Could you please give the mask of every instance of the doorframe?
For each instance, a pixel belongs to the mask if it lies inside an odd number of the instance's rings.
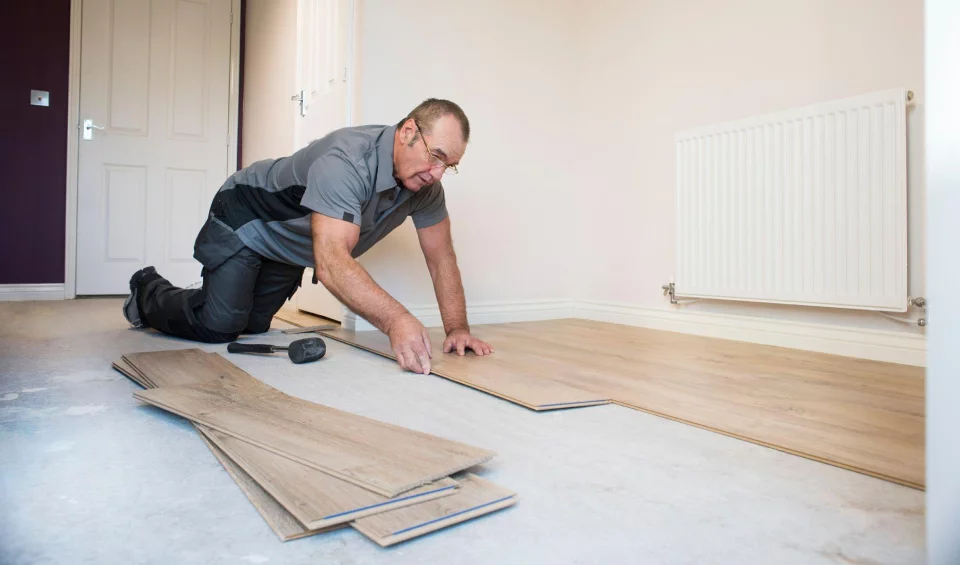
[[[83,0],[71,0],[68,95],[67,162],[65,234],[65,267],[64,299],[76,299],[78,199],[78,172],[80,124],[79,116],[80,106],[80,64],[81,60]],[[241,0],[231,0],[231,17],[228,100],[228,135],[227,168],[228,175],[236,170],[237,164],[239,111],[240,37],[242,30]]]

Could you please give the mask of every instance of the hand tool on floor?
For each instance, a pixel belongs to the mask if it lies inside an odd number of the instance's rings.
[[[226,349],[231,353],[271,354],[280,351],[286,350],[290,359],[293,363],[298,364],[316,361],[324,356],[326,349],[325,342],[319,337],[296,340],[285,346],[281,346],[266,344],[258,344],[231,342]]]

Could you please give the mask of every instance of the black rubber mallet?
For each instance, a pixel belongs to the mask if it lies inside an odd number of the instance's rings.
[[[286,350],[291,361],[296,364],[312,362],[324,357],[326,349],[325,342],[319,337],[294,340],[287,346],[278,346],[267,344],[256,344],[232,342],[227,347],[228,352],[233,353],[270,354],[280,351]]]

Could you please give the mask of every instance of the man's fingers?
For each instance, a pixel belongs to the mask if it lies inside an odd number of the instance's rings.
[[[457,345],[457,351],[460,356],[461,356],[465,355],[465,351],[467,346],[467,341],[465,340],[458,340]]]
[[[424,368],[423,370],[422,363],[423,359],[412,351],[408,351],[406,355],[408,360],[409,369],[413,372],[418,373],[424,373]]]
[[[403,369],[407,369],[406,362],[402,352],[399,348],[393,350],[397,362],[401,367]]]
[[[402,359],[401,367],[407,370],[418,373],[423,372],[417,356],[410,348],[401,349],[398,359]]]
[[[453,339],[448,338],[444,341],[443,348],[443,353],[447,353],[451,352],[454,348],[455,343]]]
[[[421,337],[423,341],[423,345],[430,359],[432,359],[432,344],[430,339],[429,332],[424,327],[421,331]]]
[[[427,350],[423,348],[423,344],[415,342],[412,346],[412,352],[418,362],[419,369],[418,372],[425,374],[429,374],[430,370],[430,356]]]

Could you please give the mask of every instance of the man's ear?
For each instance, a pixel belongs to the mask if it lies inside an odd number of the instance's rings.
[[[405,144],[411,147],[417,142],[417,130],[413,117],[404,122],[401,128],[401,138]]]

